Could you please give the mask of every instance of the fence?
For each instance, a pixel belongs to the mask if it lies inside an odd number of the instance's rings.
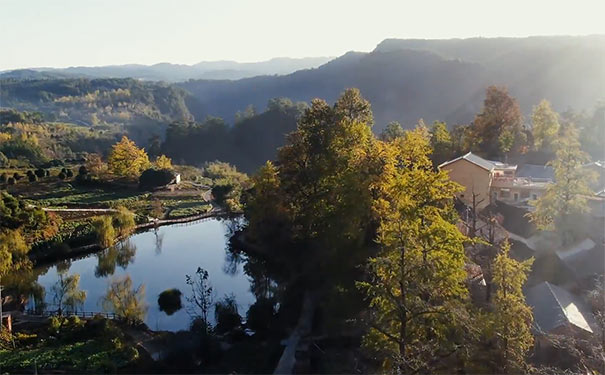
[[[32,309],[25,310],[25,315],[44,317],[59,316],[61,315],[66,317],[73,316],[77,316],[81,318],[93,318],[96,316],[101,316],[107,319],[118,319],[118,317],[115,313],[109,312],[92,312],[88,311],[62,312],[60,314],[58,310],[54,310],[36,311]]]

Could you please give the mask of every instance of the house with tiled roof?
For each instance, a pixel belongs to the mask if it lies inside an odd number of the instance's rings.
[[[544,194],[547,186],[555,178],[551,167],[527,164],[521,167],[497,161],[487,160],[470,152],[455,159],[439,164],[439,169],[447,171],[451,179],[465,187],[464,191],[458,194],[458,198],[467,205],[472,205],[473,194],[476,202],[481,202],[476,206],[481,209],[498,200],[509,203],[518,204],[537,199]]]
[[[527,303],[533,311],[534,321],[533,331],[539,336],[549,334],[575,336],[591,335],[596,332],[597,328],[596,322],[589,307],[584,302],[581,298],[558,286],[548,282],[543,282],[527,290],[525,294]]]

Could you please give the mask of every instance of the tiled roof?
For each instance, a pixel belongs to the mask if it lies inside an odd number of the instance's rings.
[[[449,161],[447,161],[439,165],[439,168],[453,163],[463,159],[468,161],[486,170],[491,171],[496,167],[494,163],[488,160],[482,158],[470,152],[464,155]]]
[[[542,179],[554,181],[554,169],[549,166],[529,164],[526,164],[519,168],[518,168],[515,175],[518,177],[529,177],[535,179]]]
[[[593,327],[595,327],[594,319],[590,311],[579,298],[573,295],[567,291],[555,285],[548,282],[544,282],[529,289],[526,293],[526,301],[533,311],[535,327],[541,332],[548,333],[559,327],[570,324],[590,333],[593,333]]]

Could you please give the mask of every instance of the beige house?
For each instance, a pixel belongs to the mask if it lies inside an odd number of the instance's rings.
[[[543,195],[548,184],[553,180],[552,169],[548,167],[535,165],[527,165],[518,169],[516,165],[511,165],[496,161],[486,160],[470,152],[462,156],[439,165],[439,169],[446,170],[452,180],[464,186],[465,190],[458,194],[458,198],[467,205],[473,205],[473,194],[477,205],[481,209],[498,200],[515,204],[521,204],[530,200],[534,200]]]

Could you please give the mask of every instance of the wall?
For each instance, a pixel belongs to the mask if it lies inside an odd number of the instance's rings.
[[[490,197],[491,173],[488,171],[464,159],[459,160],[441,168],[449,173],[450,179],[464,186],[466,190],[456,195],[459,199],[468,205],[472,205],[472,197],[473,193],[478,194],[477,201],[483,199],[483,202],[477,207],[481,209],[490,204]]]

